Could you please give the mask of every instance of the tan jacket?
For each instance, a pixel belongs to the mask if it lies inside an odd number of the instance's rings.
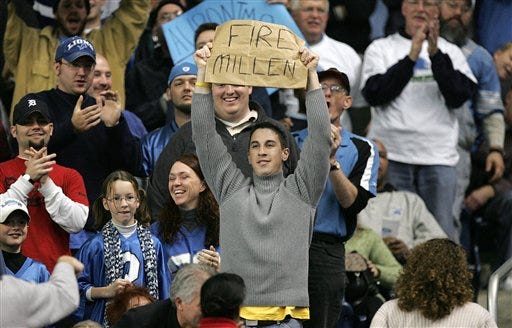
[[[15,8],[12,2],[8,6],[8,18],[4,41],[4,51],[6,63],[13,72],[16,81],[11,111],[14,106],[25,94],[55,88],[57,83],[54,69],[54,57],[59,41],[58,32],[55,27],[47,26],[42,29],[28,27],[15,12]],[[118,8],[99,30],[93,30],[85,37],[93,43],[97,53],[106,56],[112,71],[113,90],[119,91],[123,107],[125,100],[124,78],[126,65],[138,42],[140,36],[145,27],[150,9],[150,0],[123,0]]]

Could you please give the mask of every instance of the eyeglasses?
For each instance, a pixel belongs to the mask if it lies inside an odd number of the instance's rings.
[[[61,61],[61,65],[62,64],[68,67],[72,70],[77,71],[81,68],[83,68],[85,72],[90,72],[96,64],[92,63],[89,62],[87,63],[77,62],[69,63]]]
[[[321,86],[322,90],[325,91],[328,89],[333,93],[339,93],[346,92],[346,91],[341,85],[337,84],[327,85],[329,84],[322,83]]]
[[[444,1],[444,2],[451,10],[455,10],[460,9],[460,10],[462,13],[466,13],[470,11],[471,10],[471,6],[468,6],[465,1],[460,2],[452,0]]]
[[[406,0],[405,2],[411,5],[412,5],[416,6],[420,4],[420,2],[422,3],[424,7],[434,7],[438,5],[438,1],[434,0]]]
[[[119,206],[122,205],[123,200],[126,201],[127,204],[131,205],[135,203],[139,199],[135,196],[131,196],[131,195],[129,196],[122,197],[120,196],[115,196],[111,198],[106,198],[108,201],[113,202],[115,206]]]
[[[17,226],[22,229],[23,229],[28,226],[28,221],[25,219],[12,218],[7,221],[3,222],[2,224],[6,225],[12,228],[16,227]]]

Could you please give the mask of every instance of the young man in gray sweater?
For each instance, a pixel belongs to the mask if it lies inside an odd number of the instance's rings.
[[[328,111],[317,75],[318,56],[304,48],[299,51],[299,57],[308,70],[306,103],[309,131],[309,138],[305,143],[295,172],[284,179],[283,163],[290,155],[282,127],[271,123],[256,124],[251,133],[248,152],[248,158],[253,170],[253,177],[245,177],[235,164],[215,129],[214,108],[218,106],[235,109],[248,103],[244,100],[252,90],[251,86],[220,84],[210,85],[204,82],[206,65],[211,53],[211,43],[195,52],[194,56],[198,69],[197,80],[192,105],[192,123],[193,139],[204,175],[220,206],[220,244],[222,251],[222,270],[242,275],[247,287],[247,296],[240,313],[247,327],[273,327],[285,322],[291,327],[302,327],[301,320],[309,318],[308,277],[308,249],[312,231],[316,206],[321,195],[328,175],[331,140]]]

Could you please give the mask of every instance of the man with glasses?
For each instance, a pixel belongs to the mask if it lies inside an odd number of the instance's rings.
[[[327,103],[331,125],[331,134],[332,146],[330,156],[330,172],[325,188],[318,204],[315,221],[312,240],[309,250],[309,274],[310,320],[304,322],[304,327],[334,327],[341,312],[341,302],[343,298],[345,282],[344,242],[350,238],[354,231],[357,223],[356,216],[366,205],[369,198],[376,195],[378,161],[378,153],[373,143],[344,129],[340,123],[340,117],[344,111],[350,108],[352,104],[351,89],[347,75],[334,68],[330,68],[317,74]],[[308,134],[307,128],[295,134],[297,143],[301,149]]]
[[[57,49],[55,57],[54,69],[57,79],[57,86],[53,89],[39,92],[35,95],[45,102],[50,110],[51,119],[54,125],[53,135],[48,146],[49,151],[56,153],[60,164],[76,169],[82,174],[86,186],[89,203],[93,203],[100,193],[100,187],[104,179],[114,170],[124,170],[134,173],[140,160],[139,140],[132,135],[123,114],[119,99],[115,93],[110,97],[103,99],[99,98],[95,99],[86,94],[93,81],[96,56],[95,49],[89,41],[79,37],[72,37],[63,41]],[[94,220],[90,215],[87,228],[91,226]]]
[[[114,77],[113,88],[119,91],[121,98],[121,104],[124,105],[124,76],[125,68],[144,28],[147,20],[150,7],[150,0],[122,0],[118,8],[99,29],[95,29],[87,34],[83,33],[89,12],[91,8],[88,0],[55,0],[52,8],[57,22],[57,26],[47,26],[42,29],[29,27],[20,16],[16,9],[18,1],[9,1],[8,8],[8,19],[3,46],[6,64],[14,73],[16,83],[13,98],[13,105],[26,93],[52,88],[56,85],[56,78],[53,73],[52,57],[60,42],[69,37],[86,35],[97,46],[99,51],[110,61]]]
[[[361,58],[353,48],[349,45],[329,37],[325,32],[329,15],[329,0],[292,0],[290,4],[291,13],[294,20],[303,34],[311,50],[320,55],[319,67],[324,70],[328,68],[333,67],[346,74],[352,87],[352,98],[354,111],[357,111],[368,105],[361,94],[359,86],[361,73]],[[343,126],[348,130],[352,131],[352,124],[347,110],[341,117]]]
[[[455,167],[458,161],[457,144],[458,130],[456,112],[476,91],[477,87],[475,78],[471,71],[461,50],[456,46],[439,37],[439,0],[403,0],[402,10],[405,20],[405,28],[400,32],[372,42],[365,52],[362,71],[362,92],[368,103],[374,107],[369,135],[380,140],[387,145],[389,162],[388,175],[389,182],[400,190],[406,190],[418,193],[451,240],[457,241],[458,237],[452,212],[457,182]]]
[[[14,108],[11,134],[17,140],[19,153],[17,157],[0,164],[0,197],[14,198],[24,203],[27,207],[31,218],[30,223],[31,227],[23,246],[23,255],[30,257],[45,264],[48,269],[52,271],[60,255],[70,254],[69,241],[69,234],[78,232],[83,228],[86,222],[89,210],[84,183],[79,173],[75,170],[58,165],[55,161],[56,154],[46,150],[51,136],[54,132],[50,111],[46,104],[33,94],[28,94],[20,100]]]

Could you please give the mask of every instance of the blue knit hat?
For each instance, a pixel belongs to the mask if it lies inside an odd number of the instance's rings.
[[[168,80],[168,84],[169,84],[177,77],[183,75],[197,75],[197,68],[195,64],[187,62],[184,62],[174,66],[171,71]]]

